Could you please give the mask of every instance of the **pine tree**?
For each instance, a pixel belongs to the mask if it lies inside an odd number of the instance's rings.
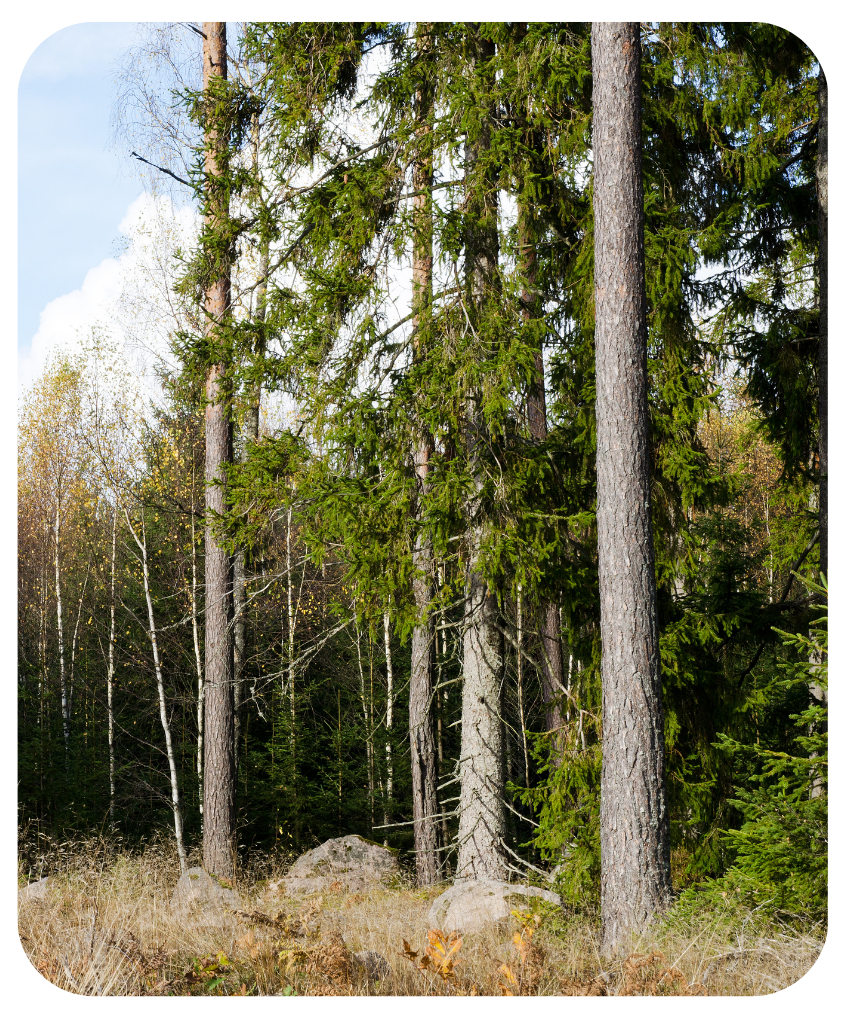
[[[603,657],[603,754],[601,808],[603,950],[611,954],[624,945],[628,933],[639,932],[667,905],[670,889],[669,819],[664,770],[664,728],[655,587],[649,472],[649,440],[646,391],[646,304],[643,244],[643,193],[641,163],[639,23],[594,23],[592,31],[594,79],[594,176],[597,399],[597,517]]]
[[[214,530],[214,516],[225,512],[225,466],[232,461],[232,431],[224,365],[219,352],[208,367],[206,378],[206,513],[205,556],[206,616],[205,639],[205,728],[203,859],[206,870],[229,880],[234,879],[235,787],[231,561]],[[229,249],[226,240],[226,221],[228,214],[227,135],[214,113],[227,77],[226,22],[203,22],[203,79],[205,108],[205,173],[206,229],[217,236],[212,252],[213,270],[206,290],[205,309],[210,340],[219,347],[230,307]]]

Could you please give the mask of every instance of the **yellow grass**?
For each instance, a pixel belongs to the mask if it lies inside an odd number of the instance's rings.
[[[135,994],[298,994],[441,995],[670,994],[749,995],[770,993],[794,983],[812,966],[821,948],[821,937],[743,921],[734,930],[721,923],[664,926],[636,944],[627,958],[601,958],[598,948],[598,924],[587,917],[568,917],[552,910],[537,920],[516,918],[457,940],[431,935],[426,912],[440,888],[420,890],[403,881],[365,895],[336,893],[292,899],[273,886],[286,867],[280,859],[256,859],[239,881],[243,912],[187,919],[172,914],[168,903],[180,872],[174,851],[157,842],[136,854],[93,842],[54,848],[50,862],[51,884],[44,899],[19,904],[19,930],[26,955],[45,977],[66,990],[89,995]],[[382,981],[371,981],[351,953],[378,951],[390,965],[390,974]],[[41,875],[31,862],[19,866],[19,885]]]

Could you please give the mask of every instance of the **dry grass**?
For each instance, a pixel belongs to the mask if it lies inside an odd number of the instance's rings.
[[[599,957],[597,924],[588,918],[547,913],[538,922],[528,916],[459,939],[428,929],[428,904],[443,888],[419,890],[403,883],[362,894],[329,893],[301,899],[286,897],[274,884],[286,867],[282,859],[254,858],[238,883],[244,906],[241,911],[186,921],[170,912],[169,901],[180,872],[175,854],[160,842],[132,854],[96,841],[53,848],[40,862],[53,877],[43,900],[22,901],[18,911],[22,944],[33,965],[48,979],[68,991],[92,995],[235,994],[367,995],[750,995],[774,992],[795,982],[812,966],[822,946],[820,937],[746,923],[733,930],[724,923],[659,929],[650,940],[634,944],[628,957],[615,960]],[[355,961],[354,952],[377,951],[391,968],[382,980]],[[19,866],[19,884],[40,876],[30,857]]]

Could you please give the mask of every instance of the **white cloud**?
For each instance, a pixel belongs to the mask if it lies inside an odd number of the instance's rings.
[[[109,335],[123,347],[125,357],[138,376],[146,379],[146,387],[152,396],[156,388],[154,372],[155,363],[169,360],[168,338],[174,329],[184,326],[179,300],[173,291],[175,276],[173,256],[178,247],[189,248],[196,236],[197,214],[191,207],[175,208],[168,197],[144,194],[131,203],[118,227],[126,250],[117,257],[107,259],[88,271],[81,288],[53,300],[41,311],[39,327],[27,352],[19,356],[18,373],[19,394],[28,389],[41,374],[51,356],[58,351],[78,352],[96,329]]]

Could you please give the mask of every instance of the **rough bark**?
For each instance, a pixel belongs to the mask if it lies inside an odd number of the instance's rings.
[[[205,428],[206,456],[205,464],[207,521],[205,535],[206,626],[205,638],[205,744],[203,860],[205,870],[228,879],[234,879],[235,785],[232,613],[232,582],[230,557],[215,539],[212,524],[213,514],[225,511],[225,494],[222,466],[232,459],[232,429],[226,392],[225,365],[215,362],[207,371]],[[206,128],[205,176],[207,192],[207,224],[214,229],[222,225],[228,213],[224,190],[217,182],[226,172],[226,137],[211,120]],[[215,77],[227,78],[226,22],[203,22],[203,86],[207,94]],[[209,330],[214,335],[228,313],[230,302],[230,275],[224,258],[206,292],[205,307]]]
[[[670,891],[669,829],[664,767],[664,734],[649,477],[649,454],[640,105],[640,47],[638,23],[592,23],[596,342],[597,518],[602,646],[603,740],[600,828],[601,866],[602,949],[609,954],[625,947],[629,933],[642,931],[667,904]]]
[[[434,574],[431,542],[424,532],[421,503],[428,491],[429,462],[434,448],[432,437],[424,422],[419,422],[412,452],[418,483],[416,537],[413,558],[415,571],[412,588],[418,620],[412,634],[409,716],[415,854],[418,883],[424,886],[435,882],[441,877],[438,844],[437,765],[433,716],[431,708],[435,677],[435,633],[430,611]],[[413,167],[413,233],[412,276],[413,326],[417,334],[413,355],[418,362],[425,357],[430,335],[432,287],[432,247],[433,237],[431,188],[433,180],[431,133],[433,94],[426,71],[431,52],[429,26],[422,24],[418,27],[416,40],[422,72],[415,99],[418,147]]]
[[[819,437],[819,495],[818,500],[820,573],[828,580],[828,94],[826,77],[820,67],[818,82],[818,123],[816,175],[818,206],[818,230],[819,346],[817,370]],[[827,690],[820,684],[815,682],[810,685],[811,702],[827,706]],[[822,795],[824,784],[820,778],[811,784],[811,797]],[[818,668],[822,665],[820,656],[815,654],[813,662]]]
[[[481,568],[481,549],[484,532],[480,501],[484,452],[489,439],[480,390],[468,393],[466,431],[467,454],[475,486],[467,506],[468,550],[463,627],[462,741],[461,746],[458,851],[455,879],[506,879],[507,871],[502,845],[507,834],[503,801],[503,740],[500,699],[504,659],[496,593],[487,584]],[[492,180],[490,171],[479,166],[490,146],[490,120],[484,117],[465,141],[465,173],[468,181],[466,247],[467,298],[471,315],[478,321],[490,293],[496,282],[498,247],[496,180]],[[476,38],[474,59],[478,73],[483,75],[495,52],[493,43]]]

